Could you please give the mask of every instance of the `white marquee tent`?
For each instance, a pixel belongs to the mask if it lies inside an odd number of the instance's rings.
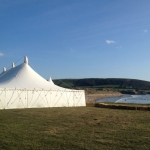
[[[70,107],[81,106],[85,106],[85,95],[84,90],[75,90],[63,88],[56,85],[55,85],[51,79],[48,81],[43,78],[32,69],[28,64],[28,59],[29,58],[25,57],[24,63],[21,64],[15,67],[14,63],[12,63],[12,68],[8,70],[4,67],[3,71],[0,75],[0,109],[24,108],[32,108],[53,107]]]

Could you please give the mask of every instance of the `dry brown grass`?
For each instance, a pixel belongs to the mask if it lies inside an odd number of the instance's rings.
[[[59,149],[64,150],[68,149],[73,150],[81,150],[85,149],[89,150],[94,149],[100,150],[98,149],[136,149],[134,150],[141,149],[149,149],[150,145],[150,140],[149,136],[150,130],[150,112],[148,111],[119,110],[108,109],[89,107],[80,107],[76,108],[57,108],[35,109],[9,110],[0,110],[0,149],[10,149],[45,149]]]

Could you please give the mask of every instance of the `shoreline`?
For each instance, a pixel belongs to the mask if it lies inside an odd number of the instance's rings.
[[[114,93],[110,94],[89,94],[85,95],[86,101],[87,102],[97,102],[95,101],[103,98],[108,98],[113,97],[122,96],[125,94],[117,93]]]

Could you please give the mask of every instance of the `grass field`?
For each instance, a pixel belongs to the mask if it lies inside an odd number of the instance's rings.
[[[150,148],[150,111],[137,111],[105,109],[100,108],[88,107],[79,107],[77,108],[54,108],[34,109],[0,110],[0,149],[4,150],[25,149],[33,149],[54,150],[58,149],[63,150],[92,150],[107,149],[105,150],[114,149],[136,149],[145,150]]]

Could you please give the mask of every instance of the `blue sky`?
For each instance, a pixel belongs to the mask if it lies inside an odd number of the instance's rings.
[[[132,78],[150,81],[150,20],[150,0],[43,0],[0,0],[0,68],[6,67],[10,67],[12,62],[16,62],[26,55],[28,56],[30,66],[47,80],[51,75],[52,79],[73,78]]]

